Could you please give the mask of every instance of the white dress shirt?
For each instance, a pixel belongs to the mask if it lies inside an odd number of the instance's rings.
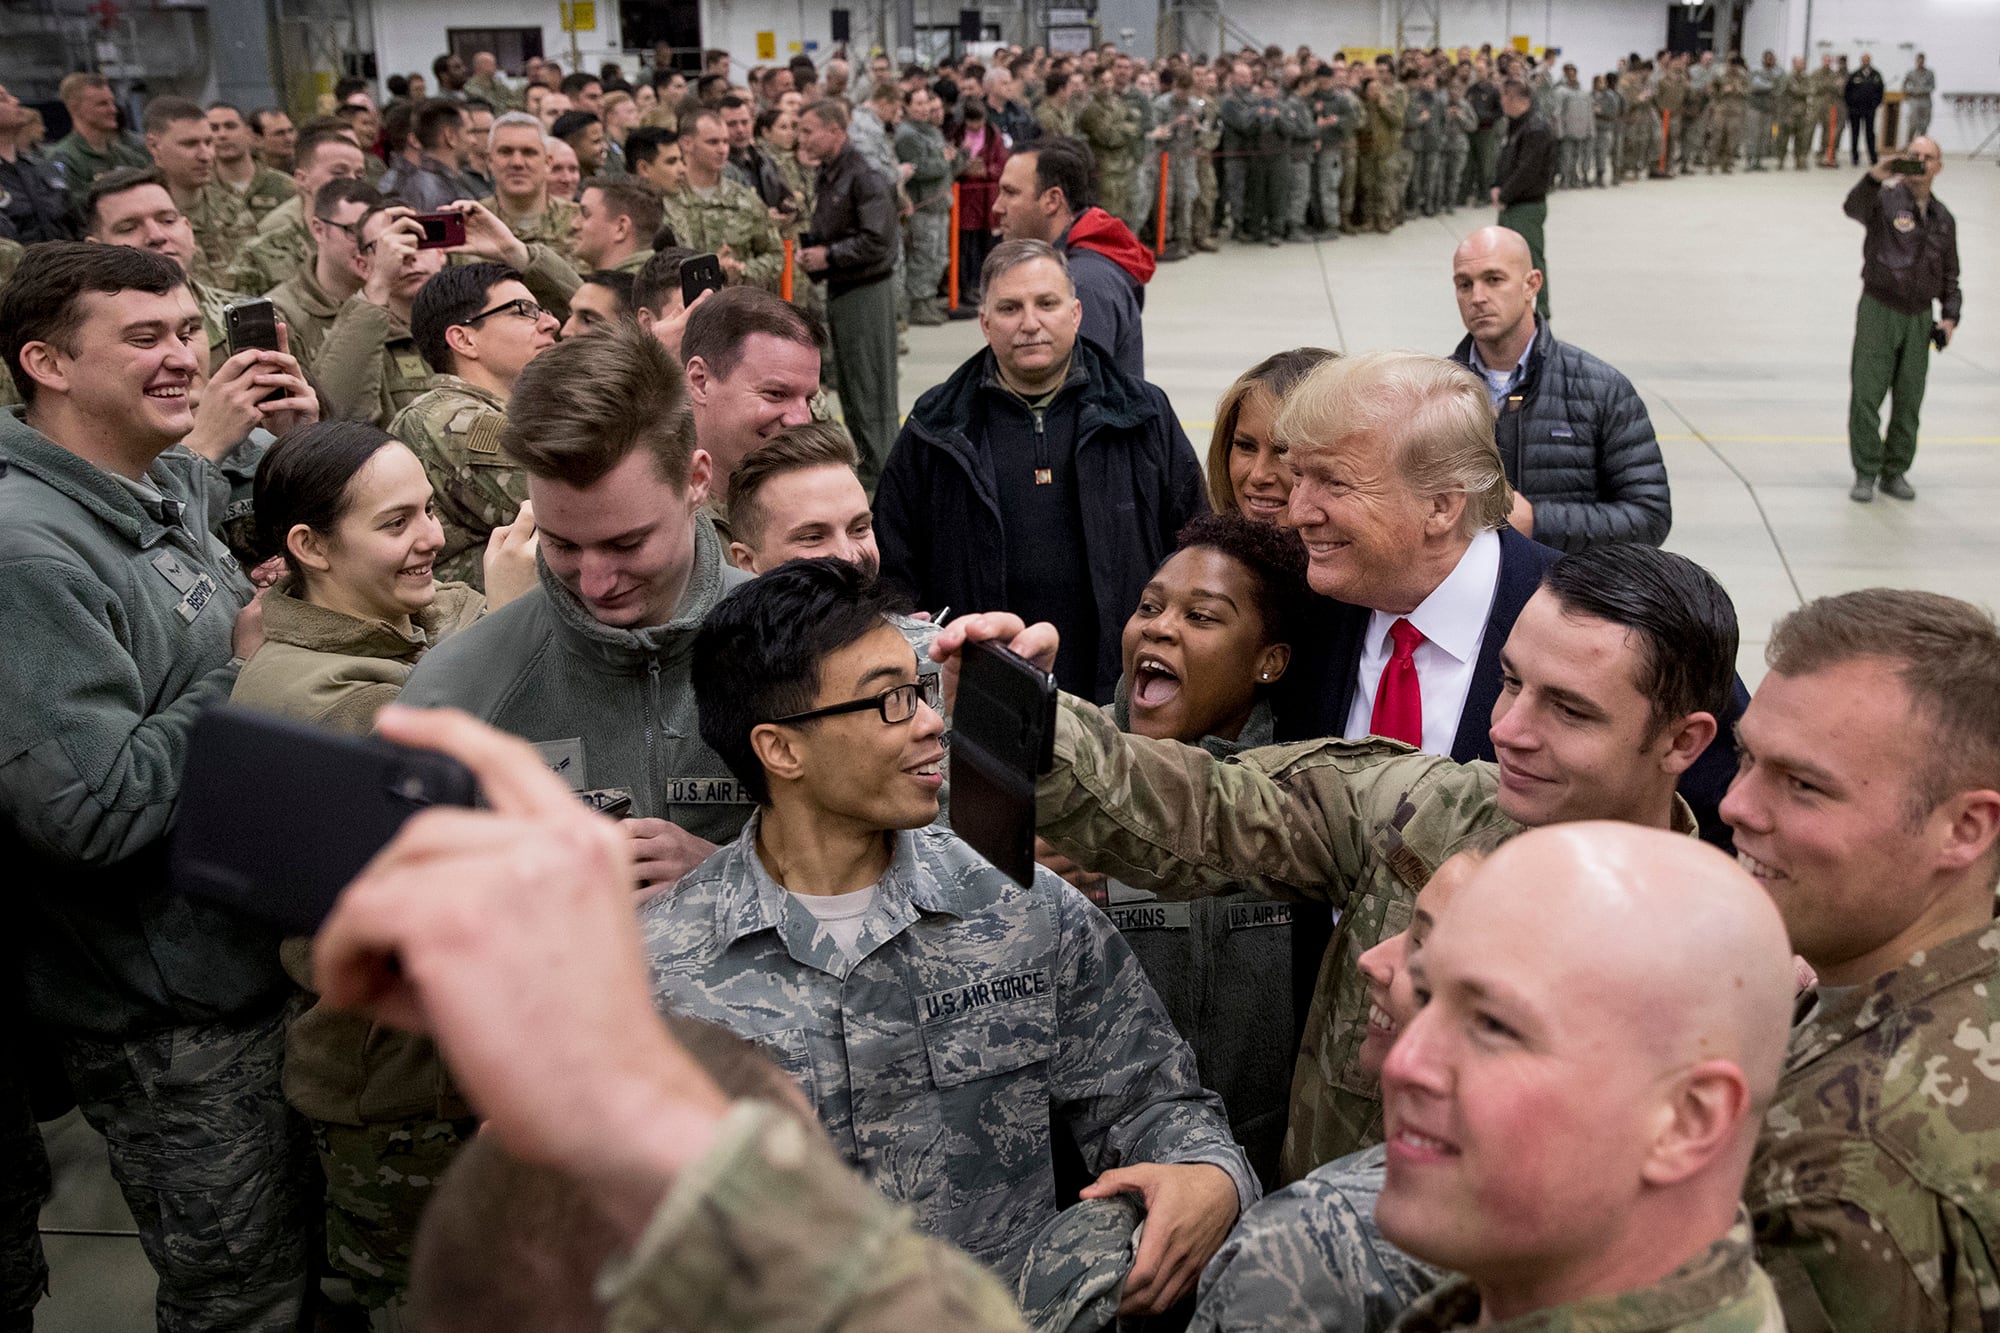
[[[1349,739],[1369,735],[1377,688],[1394,648],[1389,631],[1397,619],[1407,618],[1424,637],[1412,654],[1419,680],[1423,719],[1423,752],[1449,757],[1458,731],[1497,589],[1501,555],[1498,531],[1488,530],[1477,535],[1447,578],[1406,618],[1379,609],[1370,613],[1359,662],[1358,677],[1345,732]]]

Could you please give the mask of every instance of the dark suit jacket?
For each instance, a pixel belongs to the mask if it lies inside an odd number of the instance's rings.
[[[1274,701],[1278,742],[1344,735],[1354,692],[1363,639],[1370,616],[1368,609],[1322,599],[1328,611],[1316,641],[1302,646]],[[1498,582],[1475,670],[1450,756],[1458,762],[1495,759],[1488,733],[1491,713],[1501,689],[1500,652],[1519,613],[1536,590],[1546,569],[1562,554],[1503,527]],[[1736,771],[1737,755],[1732,731],[1750,696],[1739,678],[1729,713],[1721,719],[1718,737],[1683,777],[1679,790],[1693,809],[1705,840],[1733,851],[1729,832],[1716,811]]]
[[[1324,598],[1315,600],[1324,613],[1312,639],[1295,646],[1294,659],[1273,699],[1278,743],[1344,735],[1353,698],[1364,637],[1371,613],[1368,609]],[[1501,690],[1500,652],[1518,615],[1539,586],[1543,574],[1562,554],[1507,527],[1500,529],[1501,558],[1496,590],[1467,697],[1450,756],[1460,763],[1496,758],[1489,734],[1491,712]],[[1719,720],[1718,737],[1683,776],[1678,789],[1695,814],[1703,839],[1733,854],[1733,840],[1717,809],[1737,770],[1734,728],[1750,698],[1739,676],[1728,714]],[[1300,1032],[1333,929],[1325,911],[1295,913],[1293,937],[1295,1021]]]

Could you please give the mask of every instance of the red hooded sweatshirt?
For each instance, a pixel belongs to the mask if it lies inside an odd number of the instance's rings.
[[[1101,208],[1093,206],[1087,209],[1073,220],[1067,235],[1067,243],[1070,247],[1090,250],[1106,257],[1128,272],[1142,286],[1155,274],[1156,262],[1153,253],[1139,241],[1124,223]]]

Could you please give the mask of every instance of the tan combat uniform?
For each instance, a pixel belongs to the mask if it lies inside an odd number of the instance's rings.
[[[509,212],[497,195],[477,201],[506,224],[516,237],[528,245],[543,244],[551,247],[573,266],[578,262],[574,247],[574,226],[581,207],[573,201],[548,197],[542,211],[534,214],[516,214]]]
[[[677,242],[700,253],[717,253],[724,244],[744,267],[743,281],[777,293],[783,266],[783,248],[779,233],[759,195],[726,176],[713,191],[701,192],[690,183],[664,201],[666,217]]]
[[[192,206],[184,210],[193,230],[198,253],[188,267],[190,277],[200,282],[221,283],[235,256],[257,234],[257,221],[244,200],[228,187],[215,180],[199,191]]]
[[[433,387],[403,409],[386,428],[420,458],[431,481],[445,543],[434,561],[434,577],[441,582],[464,582],[483,590],[483,557],[491,531],[512,522],[527,494],[527,475],[500,449],[499,440],[505,424],[505,405],[497,396],[452,374],[435,375]]]

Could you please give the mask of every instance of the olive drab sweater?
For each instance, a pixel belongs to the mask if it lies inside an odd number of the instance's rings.
[[[91,464],[27,425],[18,410],[0,413],[0,618],[10,643],[0,663],[0,848],[21,909],[14,918],[29,1012],[54,1028],[112,1038],[269,1011],[290,991],[277,959],[277,936],[241,918],[172,891],[166,876],[166,835],[173,820],[192,722],[203,709],[226,701],[238,675],[232,658],[234,621],[254,590],[210,528],[211,464],[178,446],[156,458],[140,488]]]
[[[541,564],[539,586],[425,656],[400,696],[404,705],[457,707],[537,745],[548,765],[576,791],[601,807],[629,794],[631,816],[663,818],[712,843],[730,842],[755,807],[721,759],[701,740],[690,676],[692,640],[703,618],[725,593],[750,577],[723,563],[721,542],[707,514],[696,515],[694,567],[672,621],[635,631],[608,627],[592,619],[584,605]]]

